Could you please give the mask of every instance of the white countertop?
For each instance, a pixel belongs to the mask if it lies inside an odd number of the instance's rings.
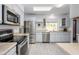
[[[71,55],[79,55],[79,43],[57,43],[57,45],[67,52]]]
[[[70,31],[35,31],[38,32],[60,32],[58,33],[62,32],[66,33],[67,32],[72,32]]]
[[[79,37],[79,34],[75,34],[78,35]]]
[[[10,43],[1,43],[0,41],[0,55],[4,55],[10,50],[14,47],[15,47],[17,43],[16,42]]]
[[[13,33],[14,36],[28,36],[30,34],[28,33],[24,33],[26,34],[22,33]]]

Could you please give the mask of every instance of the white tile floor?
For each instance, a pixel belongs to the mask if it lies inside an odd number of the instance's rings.
[[[30,44],[29,55],[67,55],[67,53],[56,45],[55,43],[37,43],[35,44]]]

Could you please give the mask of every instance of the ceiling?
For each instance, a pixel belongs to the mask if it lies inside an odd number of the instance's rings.
[[[43,14],[65,14],[69,13],[69,5],[68,4],[64,4],[63,6],[59,8],[55,7],[55,4],[25,4],[24,6],[24,10],[25,14],[33,15],[37,15],[38,13],[38,15]],[[33,7],[35,6],[52,6],[53,7],[51,11],[33,11]]]

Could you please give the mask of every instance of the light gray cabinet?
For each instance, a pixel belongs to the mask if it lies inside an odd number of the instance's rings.
[[[36,42],[42,42],[42,32],[36,32]]]
[[[60,21],[59,19],[59,27],[65,28],[63,27],[65,27],[69,28],[70,26],[70,20],[69,16],[66,16],[64,20],[63,17]]]
[[[50,32],[50,42],[54,42],[58,43],[59,41],[61,43],[66,42],[70,42],[70,36],[71,38],[70,33],[71,32]]]

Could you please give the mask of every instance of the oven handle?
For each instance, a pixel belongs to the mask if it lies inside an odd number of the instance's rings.
[[[29,41],[25,40],[19,45],[20,48],[25,45],[25,44]]]

